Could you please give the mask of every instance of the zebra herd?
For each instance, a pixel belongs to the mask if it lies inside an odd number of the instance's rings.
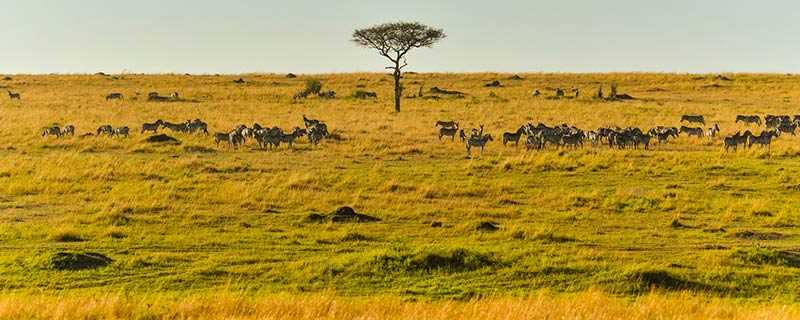
[[[717,123],[708,128],[687,126],[673,127],[659,126],[646,130],[635,127],[622,128],[618,127],[604,127],[588,131],[566,124],[551,126],[541,123],[535,125],[528,123],[519,127],[516,131],[503,133],[502,142],[505,147],[511,142],[518,146],[522,139],[527,150],[543,150],[550,146],[554,148],[582,148],[586,142],[595,147],[602,145],[617,149],[642,149],[649,150],[652,143],[665,144],[681,135],[701,138],[705,137],[712,138],[719,136],[721,129]],[[769,149],[772,140],[784,133],[795,135],[795,131],[800,125],[800,114],[795,117],[768,115],[763,118],[767,129],[757,135],[748,130],[723,138],[724,151],[737,150],[738,146],[749,148],[756,144]],[[493,140],[492,135],[484,133],[484,126],[480,124],[480,129],[472,129],[470,135],[466,134],[457,121],[437,121],[435,125],[438,129],[438,138],[449,137],[453,142],[457,134],[466,147],[469,158],[471,148],[478,147],[482,151],[488,142]],[[738,115],[735,123],[754,124],[761,125],[761,117],[756,115]],[[680,121],[692,124],[707,124],[703,115],[682,115]]]
[[[329,135],[327,124],[320,120],[307,118],[303,115],[305,129],[295,127],[288,133],[276,126],[270,127],[264,127],[256,123],[250,128],[243,124],[228,132],[218,132],[214,134],[214,140],[218,147],[221,142],[226,142],[233,150],[242,145],[249,139],[253,139],[260,148],[275,149],[285,142],[291,149],[296,139],[307,135],[312,145],[318,145],[323,139]],[[188,120],[184,122],[175,123],[159,119],[154,122],[142,124],[140,134],[149,133],[158,133],[159,129],[169,130],[175,133],[209,135],[208,124],[200,119]],[[105,135],[109,137],[122,137],[127,138],[130,134],[130,128],[126,126],[118,127],[106,124],[99,126],[95,132],[85,133],[79,137],[85,137],[94,136],[99,137]],[[76,128],[72,125],[68,125],[62,128],[58,126],[49,126],[42,129],[41,137],[53,136],[57,137],[74,136]]]
[[[321,140],[329,135],[327,124],[322,121],[315,119],[309,119],[303,114],[303,120],[305,128],[295,127],[288,133],[276,126],[271,127],[265,127],[255,122],[251,128],[243,124],[237,126],[232,130],[228,132],[216,132],[214,135],[214,140],[218,147],[221,142],[227,143],[230,148],[235,149],[245,144],[248,139],[254,140],[260,149],[277,149],[282,143],[286,143],[289,148],[293,148],[294,141],[303,136],[308,136],[309,142],[313,145],[317,145]]]

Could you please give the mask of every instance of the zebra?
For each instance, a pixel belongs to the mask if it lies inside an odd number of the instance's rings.
[[[230,133],[226,133],[216,132],[214,135],[214,140],[217,146],[218,147],[219,147],[219,143],[223,141],[228,142],[230,138]]]
[[[584,135],[582,132],[580,133],[573,134],[567,135],[565,135],[561,137],[561,145],[566,146],[564,147],[569,146],[574,148],[578,148],[583,146],[583,142],[582,142]]]
[[[185,125],[187,131],[191,133],[197,133],[201,132],[206,135],[208,135],[209,134],[208,129],[208,124],[199,119],[196,119],[192,121],[187,121]]]
[[[64,135],[74,136],[75,132],[75,127],[72,125],[68,125],[66,126],[65,126],[62,132],[63,136]]]
[[[110,135],[111,137],[116,136],[125,137],[126,139],[129,135],[129,128],[127,127],[120,127],[118,128],[114,128]]]
[[[474,135],[468,138],[466,142],[466,146],[467,158],[471,158],[471,148],[476,147],[480,148],[480,154],[482,155],[485,145],[489,142],[494,140],[490,134],[480,134],[478,135]]]
[[[692,136],[703,137],[703,129],[698,127],[693,128],[691,127],[681,126],[679,133],[685,133],[689,136],[691,137]]]
[[[156,122],[152,123],[146,123],[142,124],[142,128],[140,133],[144,133],[150,131],[154,132],[152,133],[157,133],[159,128],[161,127],[164,121],[160,119],[159,118]]]
[[[649,150],[649,146],[651,138],[651,135],[647,134],[645,134],[639,133],[641,134],[636,134],[633,136],[634,148],[638,149],[639,144],[642,144],[644,146],[644,150]]]
[[[717,136],[720,131],[719,125],[715,123],[714,127],[708,129],[707,134],[707,135],[709,138],[713,138]]]
[[[309,119],[304,115],[302,115],[305,127],[308,129],[321,123],[323,123],[319,120],[313,119]]]
[[[732,148],[734,152],[736,152],[738,148],[739,140],[738,142],[739,133],[735,134],[737,135],[725,137],[723,140],[724,150],[727,153]]]
[[[456,135],[459,131],[460,130],[457,125],[453,127],[448,126],[444,126],[439,128],[439,140],[441,141],[442,137],[446,136],[451,138],[451,141],[454,141]]]
[[[123,95],[120,93],[109,93],[105,98],[107,101],[112,100],[119,100],[123,99]]]
[[[524,126],[519,128],[516,132],[504,132],[502,141],[504,146],[506,146],[508,142],[512,141],[515,142],[515,145],[518,146],[520,138],[524,133]]]
[[[757,115],[738,115],[737,114],[735,123],[742,122],[747,125],[752,124],[761,125],[761,118]]]
[[[15,93],[7,90],[10,100],[21,100],[21,94],[19,93]]]
[[[293,146],[294,140],[306,134],[307,130],[299,128],[300,127],[295,127],[292,133],[288,134],[282,133],[279,136],[279,138],[280,142],[284,142],[287,143],[289,148],[293,148]]]
[[[698,123],[705,124],[704,116],[700,115],[682,115],[680,122],[684,122],[685,121],[689,123]]]
[[[101,125],[96,131],[96,136],[100,137],[103,133],[104,134],[111,136],[113,133],[114,128],[110,125]]]
[[[796,130],[798,126],[795,122],[790,124],[784,123],[777,127],[777,130],[782,133],[789,133],[794,136],[795,135],[795,130]]]
[[[169,129],[174,132],[187,132],[188,130],[186,123],[173,123],[166,121],[162,121],[162,122],[161,126],[164,128]]]
[[[756,143],[754,144],[758,144],[763,148],[765,145],[768,149],[768,153],[769,152],[772,139],[778,136],[778,133],[775,131],[769,130],[771,131],[762,131],[762,132],[759,136],[755,136],[751,137],[751,144]]]
[[[55,136],[59,138],[62,136],[62,132],[60,128],[57,126],[53,126],[51,127],[47,127],[43,129],[41,137],[45,137],[51,135]]]
[[[308,130],[308,134],[310,142],[314,145],[316,145],[327,135],[327,131],[326,127],[320,126],[313,126]]]

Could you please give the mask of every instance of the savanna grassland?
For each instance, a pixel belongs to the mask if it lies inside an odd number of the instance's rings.
[[[649,150],[614,150],[604,147],[526,151],[523,145],[503,147],[499,137],[525,123],[568,124],[589,130],[602,126],[678,126],[681,114],[702,114],[726,135],[749,128],[734,122],[736,114],[800,114],[800,77],[788,75],[732,74],[728,82],[709,75],[645,74],[521,74],[522,80],[510,80],[511,74],[406,74],[402,113],[393,113],[391,77],[381,74],[302,75],[293,79],[280,75],[91,75],[13,76],[0,82],[0,89],[21,92],[22,100],[0,99],[0,311],[0,315],[23,316],[48,311],[43,317],[101,317],[166,316],[341,318],[368,317],[440,318],[491,317],[505,311],[523,318],[540,317],[616,318],[623,317],[796,318],[800,275],[800,138],[783,134],[768,150],[757,148],[724,154],[721,139],[682,137]],[[292,149],[260,150],[251,141],[238,150],[215,146],[212,136],[175,134],[181,145],[149,144],[139,132],[142,123],[161,119],[176,122],[199,118],[209,123],[211,133],[254,122],[286,129],[303,125],[302,115],[324,120],[336,136],[312,147],[305,138]],[[481,155],[467,160],[463,143],[438,140],[435,121],[454,119],[467,129],[482,124],[495,138]],[[309,219],[313,213],[327,215],[343,205],[382,220],[368,223],[336,223]],[[113,260],[104,267],[73,270],[62,254],[89,252]],[[336,90],[338,98],[292,100],[308,79],[321,80],[325,90]],[[77,137],[103,124],[132,127],[130,138]],[[591,98],[599,86],[614,83],[637,100],[613,102]],[[75,124],[76,137],[42,137],[42,126]],[[147,102],[149,91],[181,93],[181,102]],[[583,89],[578,99],[548,99],[555,87]],[[466,93],[464,97],[434,96],[427,91],[434,86]],[[356,90],[376,91],[379,98],[362,100],[349,97]],[[105,101],[109,92],[123,92],[123,101]],[[485,221],[500,227],[495,232],[477,229]],[[484,87],[492,80],[500,80],[503,87]],[[534,88],[543,91],[543,97],[531,97]],[[415,98],[421,85],[425,94]]]

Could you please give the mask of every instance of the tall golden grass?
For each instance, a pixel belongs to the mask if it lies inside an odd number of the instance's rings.
[[[800,317],[800,306],[776,303],[748,304],[687,294],[650,294],[632,299],[622,299],[609,296],[598,291],[588,291],[569,296],[538,293],[526,298],[489,298],[466,301],[413,302],[394,297],[342,297],[334,295],[281,295],[255,296],[225,293],[209,295],[174,297],[155,296],[135,297],[115,294],[92,296],[5,295],[0,298],[0,318],[73,319],[295,319],[299,320],[330,319],[410,319],[451,320],[474,319],[589,319],[593,320],[630,319],[741,319],[745,320],[768,319],[795,319]]]

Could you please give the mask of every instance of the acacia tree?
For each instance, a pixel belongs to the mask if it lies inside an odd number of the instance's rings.
[[[406,22],[395,22],[382,24],[362,29],[355,30],[352,37],[352,41],[361,46],[371,48],[377,50],[380,55],[387,58],[393,65],[385,68],[392,70],[395,84],[395,111],[400,112],[400,101],[402,93],[402,87],[400,83],[402,69],[407,66],[405,56],[412,48],[431,47],[437,42],[447,37],[443,30],[430,27],[417,22],[412,23]]]

